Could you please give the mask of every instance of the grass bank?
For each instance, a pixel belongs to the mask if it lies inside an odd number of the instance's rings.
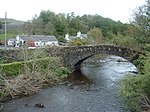
[[[58,83],[62,78],[67,76],[69,74],[69,70],[62,65],[61,60],[62,59],[54,57],[50,57],[48,58],[43,58],[30,60],[21,62],[17,62],[2,64],[0,64],[0,87],[0,99],[1,101],[5,100],[9,97],[10,98],[16,98],[22,96],[26,96],[34,94],[42,88],[46,86],[54,85]]]

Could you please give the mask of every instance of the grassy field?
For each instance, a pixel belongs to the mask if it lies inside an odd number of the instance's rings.
[[[15,38],[17,36],[14,34],[7,34],[6,37],[7,39],[11,38]],[[4,40],[5,38],[5,34],[0,34],[0,40]]]

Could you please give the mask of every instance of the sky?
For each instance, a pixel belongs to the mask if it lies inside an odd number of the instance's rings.
[[[138,6],[142,5],[144,2],[144,0],[0,0],[0,18],[4,18],[5,16],[5,12],[7,12],[7,18],[11,18],[13,19],[26,21],[28,20],[32,20],[36,13],[38,16],[42,9],[43,10],[49,10],[55,12],[56,14],[61,13],[68,13],[75,12],[76,15],[80,15],[81,16],[85,14],[92,14],[92,15],[96,14],[100,15],[104,17],[110,18],[116,21],[118,21],[118,20],[124,23],[128,23],[134,9]]]

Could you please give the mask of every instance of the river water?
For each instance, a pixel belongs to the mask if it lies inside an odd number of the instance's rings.
[[[32,96],[13,100],[9,101],[4,104],[4,110],[1,112],[130,112],[129,110],[125,109],[123,103],[119,97],[118,96],[118,85],[119,81],[123,76],[129,72],[136,71],[137,71],[135,66],[129,62],[117,62],[117,60],[121,58],[119,57],[113,56],[109,56],[102,60],[97,60],[98,63],[93,62],[91,63],[84,63],[81,69],[82,75],[79,70],[71,74],[70,75],[67,80],[59,84],[59,85],[42,90],[36,94]]]

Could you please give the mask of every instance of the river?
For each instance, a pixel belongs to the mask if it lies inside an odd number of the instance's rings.
[[[82,75],[79,70],[73,73],[69,75],[71,76],[65,81],[56,86],[45,89],[32,96],[13,100],[9,101],[4,104],[4,108],[2,112],[130,112],[129,110],[125,109],[123,103],[119,97],[118,96],[118,85],[119,81],[123,76],[129,72],[136,71],[137,71],[135,66],[129,62],[120,62],[116,61],[121,58],[120,57],[112,56],[108,56],[102,60],[98,60],[97,59],[98,63],[92,62],[94,63],[88,63],[87,65],[87,62],[83,64],[81,69]]]

